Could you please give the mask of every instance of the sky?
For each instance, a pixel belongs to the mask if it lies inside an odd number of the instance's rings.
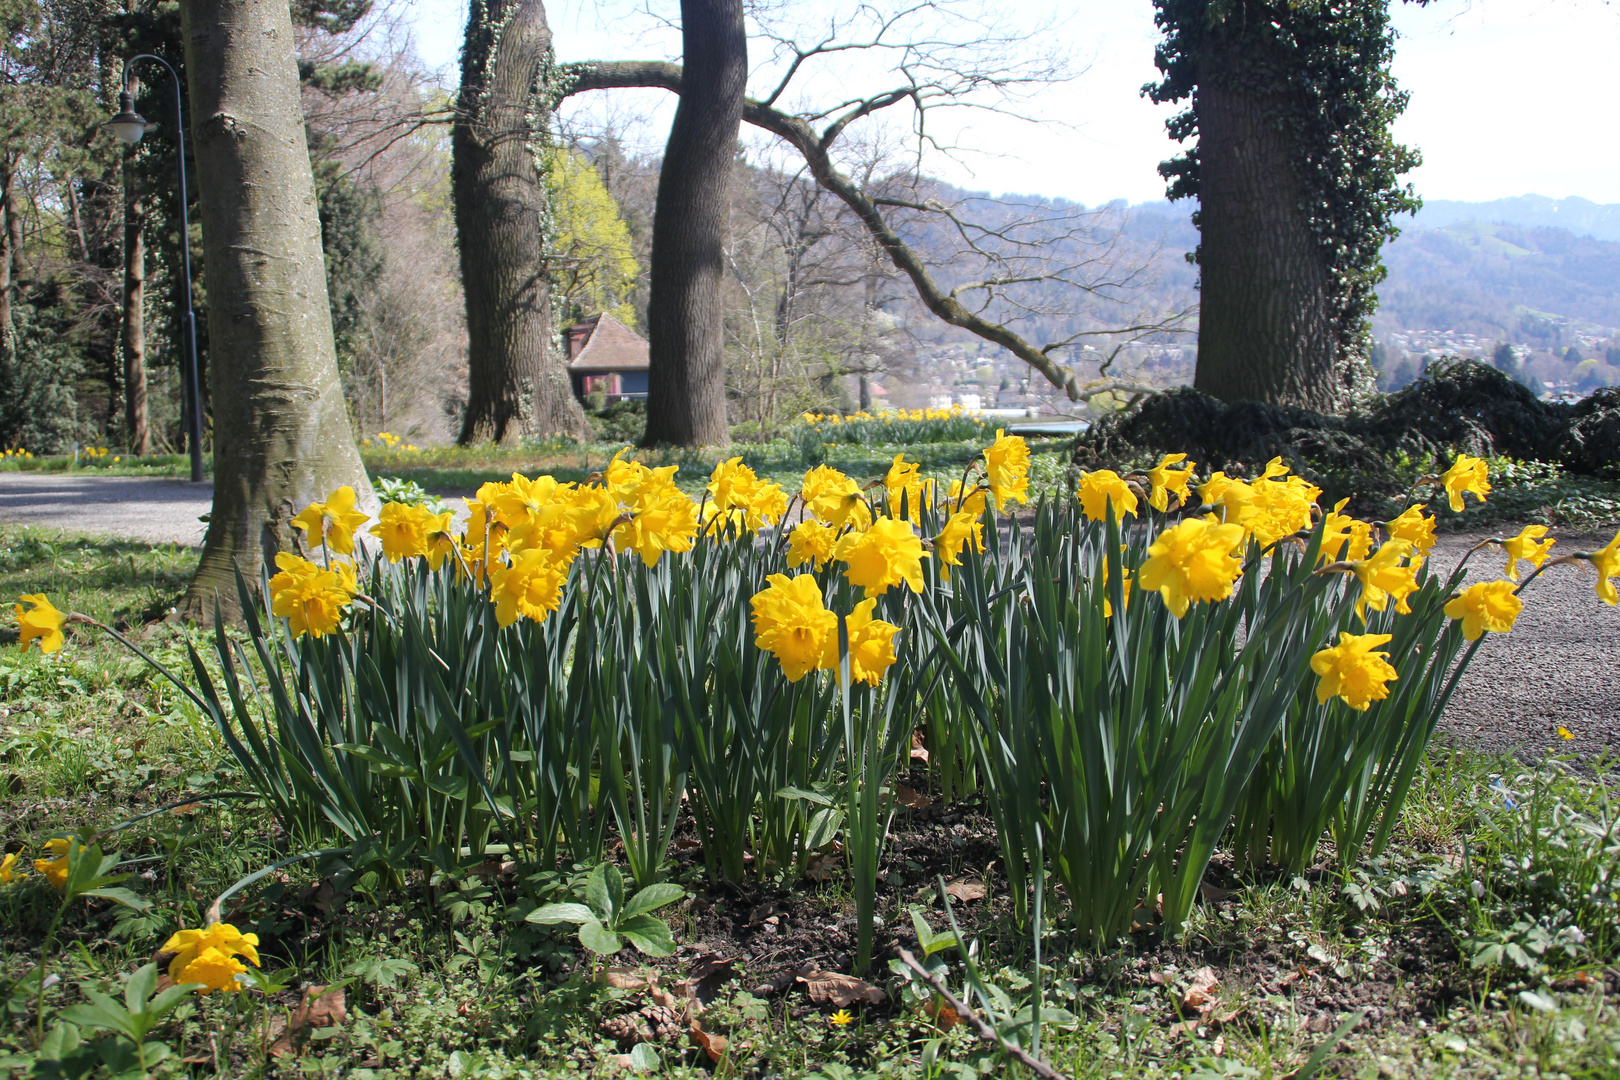
[[[1620,0],[1436,0],[1426,7],[1396,2],[1392,18],[1399,34],[1394,75],[1412,100],[1394,129],[1398,139],[1420,150],[1425,162],[1409,176],[1421,197],[1481,201],[1531,193],[1620,204],[1620,92],[1614,88],[1615,55],[1620,48]],[[1024,115],[1057,123],[1029,124],[991,113],[945,120],[939,129],[966,152],[927,161],[928,173],[967,189],[1068,198],[1090,206],[1117,199],[1140,203],[1164,197],[1156,164],[1178,152],[1163,128],[1174,108],[1151,105],[1138,91],[1157,75],[1152,63],[1156,35],[1150,0],[997,0],[995,6],[1015,25],[1033,29],[1059,11],[1072,14],[1030,39],[1048,43],[1078,71],[1071,81],[1042,88],[1018,107]],[[679,30],[647,16],[646,7],[675,18],[675,0],[551,0],[547,8],[559,60],[679,58]],[[672,95],[649,91],[594,94],[573,112],[583,126],[612,122],[640,150],[660,150],[674,108]],[[417,51],[453,85],[466,0],[408,0]],[[883,71],[858,66],[827,75],[812,87],[823,94],[883,82]],[[790,9],[815,10],[806,0],[783,0]],[[755,153],[766,149],[755,132]]]

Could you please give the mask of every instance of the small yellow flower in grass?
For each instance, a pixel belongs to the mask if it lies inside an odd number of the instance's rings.
[[[20,626],[20,648],[26,650],[33,640],[38,639],[42,653],[49,654],[61,648],[65,640],[63,630],[67,621],[67,615],[54,607],[43,594],[32,594],[19,597],[22,602],[32,606],[26,611],[20,603],[13,607]]]
[[[1461,512],[1464,508],[1463,495],[1472,493],[1483,503],[1491,490],[1486,463],[1483,459],[1460,454],[1450,468],[1438,478],[1449,496],[1450,509],[1454,512]]]
[[[1334,697],[1341,697],[1353,710],[1366,711],[1373,701],[1386,699],[1389,692],[1387,683],[1398,678],[1398,672],[1388,662],[1388,653],[1371,651],[1391,641],[1392,634],[1370,634],[1358,635],[1341,631],[1338,645],[1318,652],[1311,659],[1312,671],[1319,676],[1317,694],[1318,702],[1324,704]]]
[[[877,520],[864,532],[846,534],[835,544],[834,557],[847,564],[845,576],[852,585],[864,588],[866,597],[878,596],[893,585],[904,582],[917,594],[923,590],[921,559],[925,556],[920,539],[909,521],[886,517]]]
[[[1009,499],[1025,505],[1028,501],[1028,475],[1031,459],[1027,444],[1022,437],[1005,434],[1003,429],[997,429],[995,442],[984,451],[987,479],[997,512],[1003,512]]]
[[[235,990],[240,987],[235,977],[247,970],[239,957],[259,967],[258,938],[254,933],[242,934],[231,924],[214,923],[202,930],[184,929],[171,936],[160,951],[175,953],[167,971],[175,984],[202,983],[201,995],[218,990]]]
[[[1476,583],[1448,602],[1444,610],[1448,617],[1462,621],[1464,636],[1469,641],[1478,640],[1485,632],[1502,633],[1510,632],[1524,604],[1515,593],[1515,583],[1505,580]]]
[[[877,601],[874,597],[858,603],[846,620],[849,649],[851,679],[876,687],[886,671],[896,660],[892,642],[900,627],[871,617]],[[838,674],[840,660],[836,624],[826,643],[820,666]]]
[[[1116,519],[1122,521],[1127,516],[1137,514],[1138,499],[1125,480],[1113,471],[1104,469],[1082,474],[1078,492],[1083,512],[1088,519],[1094,521],[1106,521],[1108,504],[1112,503]]]
[[[368,516],[356,509],[356,497],[353,487],[346,485],[333,491],[324,502],[312,503],[292,519],[292,524],[306,531],[311,549],[324,541],[333,553],[348,555],[353,553],[354,531],[368,520]]]
[[[46,848],[52,857],[34,860],[34,869],[45,876],[50,885],[58,890],[64,889],[69,871],[69,860],[70,840],[65,838],[55,838],[46,841]]]
[[[1395,599],[1398,613],[1409,614],[1408,597],[1419,588],[1415,578],[1423,560],[1415,559],[1407,566],[1402,562],[1413,553],[1412,544],[1403,540],[1391,540],[1386,542],[1369,558],[1355,562],[1351,568],[1363,587],[1355,606],[1357,615],[1365,621],[1365,611],[1369,606],[1378,611],[1385,610],[1391,597]]]
[[[934,554],[940,561],[941,576],[946,581],[950,581],[950,567],[961,565],[961,552],[971,544],[973,552],[980,553],[984,551],[983,533],[984,527],[980,516],[965,510],[952,515],[934,541]]]
[[[795,527],[790,535],[786,561],[789,568],[797,568],[808,563],[819,571],[832,557],[838,530],[817,520],[807,519]]]
[[[1180,470],[1171,467],[1187,460],[1186,453],[1164,455],[1159,465],[1147,471],[1151,487],[1148,501],[1151,507],[1160,512],[1167,512],[1170,495],[1175,495],[1184,505],[1191,497],[1189,482],[1194,466],[1190,461]]]
[[[1604,548],[1587,556],[1598,572],[1597,595],[1606,603],[1612,606],[1620,603],[1620,593],[1611,579],[1620,578],[1620,531]]]
[[[767,577],[768,587],[753,596],[750,601],[758,648],[777,657],[789,681],[795,682],[822,665],[830,637],[835,657],[837,648],[837,616],[825,608],[821,588],[812,575],[804,574],[791,578],[781,573]]]
[[[1403,540],[1411,544],[1418,554],[1426,557],[1436,541],[1436,518],[1423,515],[1426,504],[1419,503],[1407,508],[1399,516],[1384,524],[1392,539]]]
[[[1532,525],[1524,528],[1514,537],[1504,542],[1502,546],[1509,559],[1505,573],[1512,580],[1518,581],[1518,562],[1523,561],[1529,562],[1533,569],[1539,569],[1546,560],[1556,540],[1543,540],[1549,530],[1546,526]]]
[[[0,886],[9,885],[22,875],[17,868],[20,856],[16,851],[5,855],[0,861]]]
[[[828,1023],[835,1026],[847,1026],[853,1022],[854,1016],[845,1009],[839,1009],[828,1018]]]
[[[273,615],[288,618],[290,631],[295,638],[308,634],[317,637],[334,632],[338,627],[343,610],[349,606],[358,589],[352,565],[339,562],[334,570],[327,570],[313,562],[282,551],[275,556],[279,572],[270,579]]]
[[[1570,730],[1560,724],[1556,730],[1558,737],[1567,741],[1572,740],[1576,737]]]
[[[1178,618],[1184,616],[1191,602],[1212,602],[1226,599],[1231,593],[1233,584],[1242,573],[1242,562],[1232,552],[1243,541],[1244,531],[1241,526],[1206,519],[1183,521],[1161,533],[1148,550],[1148,557],[1138,572],[1137,581],[1142,588],[1160,593],[1168,607]]]
[[[510,626],[522,616],[540,622],[560,604],[562,586],[568,574],[568,565],[554,558],[552,552],[543,548],[532,548],[516,553],[510,565],[492,565],[489,570],[491,600],[495,603],[497,623],[503,627]]]
[[[383,553],[390,563],[399,563],[402,559],[425,554],[428,548],[427,533],[434,520],[432,513],[424,508],[392,502],[382,504],[378,522],[368,532],[379,538]]]

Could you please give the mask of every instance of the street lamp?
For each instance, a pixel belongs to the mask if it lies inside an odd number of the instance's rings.
[[[127,146],[135,146],[151,126],[134,109],[132,67],[141,60],[154,60],[169,71],[173,85],[180,223],[180,249],[185,307],[182,328],[184,362],[182,391],[192,482],[203,481],[202,448],[202,406],[190,266],[188,202],[185,174],[184,126],[180,83],[177,72],[168,62],[153,54],[140,54],[125,62],[119,114],[102,125]]]

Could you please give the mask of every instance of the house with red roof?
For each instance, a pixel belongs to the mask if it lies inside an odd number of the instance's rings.
[[[564,330],[567,365],[574,393],[583,402],[588,395],[600,393],[609,402],[625,399],[645,399],[648,390],[649,348],[648,341],[607,313],[601,313],[578,322]]]

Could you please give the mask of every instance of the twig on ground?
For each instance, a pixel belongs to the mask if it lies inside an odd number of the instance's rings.
[[[962,1019],[971,1026],[982,1040],[997,1043],[1002,1049],[1044,1080],[1069,1080],[1044,1060],[1031,1055],[1018,1045],[1002,1036],[998,1031],[949,990],[942,977],[923,968],[908,950],[901,948],[898,957],[911,971],[930,985]]]

